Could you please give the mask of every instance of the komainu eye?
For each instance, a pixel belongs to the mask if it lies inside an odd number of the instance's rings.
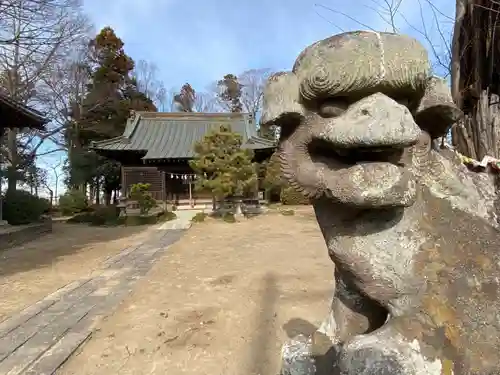
[[[340,116],[347,109],[348,105],[347,101],[342,99],[336,99],[334,100],[330,100],[325,102],[320,105],[319,110],[319,115],[325,118],[328,118]]]

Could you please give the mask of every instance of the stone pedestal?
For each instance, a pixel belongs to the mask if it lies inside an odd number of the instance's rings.
[[[289,340],[282,346],[281,357],[281,370],[280,375],[332,375],[332,368],[335,358],[337,352],[335,347],[327,336],[320,331],[316,331],[310,336],[306,336],[301,334]]]
[[[280,375],[316,375],[316,367],[312,352],[313,351],[312,346],[313,341],[312,337],[307,337],[303,335],[298,335],[283,345],[281,354],[282,360],[282,366]]]

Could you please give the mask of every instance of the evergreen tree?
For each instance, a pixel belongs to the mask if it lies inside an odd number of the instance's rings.
[[[196,98],[196,92],[189,83],[185,83],[182,87],[179,93],[174,96],[173,100],[177,108],[181,112],[194,112],[194,106]]]
[[[91,142],[119,136],[123,133],[126,123],[131,111],[156,111],[156,107],[148,97],[137,88],[137,83],[132,74],[134,67],[134,61],[125,53],[123,41],[117,36],[112,28],[106,27],[89,43],[90,55],[90,78],[86,93],[77,117],[78,140],[81,147],[77,152],[72,152],[69,159],[70,167],[70,180],[73,185],[89,184],[93,185],[97,200],[99,191],[104,190],[108,202],[112,192],[120,188],[120,165],[96,154],[87,148]]]
[[[192,169],[194,170],[198,177],[195,187],[200,190],[209,190],[215,198],[221,199],[232,196],[241,196],[256,189],[257,183],[256,168],[252,161],[253,157],[253,151],[240,148],[242,144],[241,136],[233,132],[228,127],[222,127],[217,131],[213,131],[207,134],[202,141],[196,144],[194,149],[196,154],[195,158],[189,162]]]
[[[219,91],[218,96],[220,101],[226,104],[231,112],[235,113],[239,113],[243,111],[242,96],[242,90],[243,86],[238,82],[238,77],[232,74],[226,74],[217,84]]]
[[[91,133],[87,136],[90,140],[103,139],[119,136],[123,133],[127,119],[130,114],[131,110],[142,111],[156,111],[156,108],[151,100],[138,90],[137,83],[131,74],[134,68],[134,62],[124,51],[124,44],[110,27],[104,27],[90,44],[93,65],[90,84],[88,86],[88,91],[83,104],[81,120],[81,126],[84,132]]]
[[[281,168],[280,163],[279,156],[276,151],[265,164],[265,175],[263,183],[265,190],[272,190],[276,189],[279,190],[286,186],[285,181],[282,176]]]

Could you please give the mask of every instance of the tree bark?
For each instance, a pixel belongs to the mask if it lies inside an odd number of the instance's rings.
[[[500,90],[497,69],[498,56],[500,52],[496,35],[499,17],[500,3],[483,0],[456,0],[456,12],[452,45],[451,78],[451,89],[453,98],[458,107],[464,111],[464,118],[455,125],[452,130],[452,142],[454,146],[460,153],[477,160],[481,160],[485,155],[499,158],[498,135],[498,95]]]
[[[17,129],[7,129],[7,147],[10,164],[10,172],[7,177],[8,178],[7,193],[11,193],[17,189],[17,168],[19,164],[19,156],[17,146]]]
[[[107,207],[108,206],[111,204],[112,196],[113,191],[111,190],[106,190],[104,193],[104,203]]]

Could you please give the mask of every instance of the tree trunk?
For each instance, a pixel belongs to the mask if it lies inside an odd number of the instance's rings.
[[[12,192],[17,189],[18,175],[17,171],[20,161],[17,139],[18,129],[12,128],[7,130],[7,151],[9,155],[12,172],[8,176],[8,192]],[[20,100],[20,89],[22,85],[19,72],[21,68],[20,61],[20,41],[16,40],[14,44],[12,64],[11,71],[8,72],[8,90],[14,100]],[[21,28],[21,20],[14,21],[14,30],[16,35],[20,35],[22,31]]]
[[[100,205],[100,183],[99,179],[96,179],[95,188],[95,203],[96,205]]]
[[[104,203],[107,207],[108,206],[111,204],[112,195],[113,191],[111,190],[105,190],[104,195]]]
[[[90,201],[89,204],[94,204],[95,194],[95,185],[90,185],[89,190],[89,197]]]
[[[71,163],[72,158],[70,157],[72,152],[77,153],[75,154],[81,153],[82,147],[79,137],[79,131],[78,126],[79,125],[75,124],[71,126],[73,126],[72,137],[70,141],[70,145],[68,154],[70,163]],[[87,188],[86,183],[80,183],[75,186],[76,189],[81,192],[85,194],[87,193]],[[70,168],[69,169],[70,171],[74,169],[75,167],[70,164]],[[82,110],[80,107],[80,111]]]
[[[461,153],[476,160],[481,160],[485,155],[499,158],[498,135],[498,77],[496,73],[499,51],[497,37],[500,3],[481,0],[456,0],[456,12],[452,48],[451,75],[451,89],[453,98],[458,107],[464,111],[465,117],[452,128],[452,141],[455,148]]]
[[[451,77],[451,91],[454,102],[460,109],[462,106],[462,97],[460,85],[461,72],[460,68],[462,47],[460,42],[461,30],[468,0],[456,0],[456,10],[454,28],[452,43]]]
[[[7,129],[7,148],[10,161],[10,172],[7,177],[8,181],[7,193],[12,192],[16,190],[17,186],[18,179],[17,168],[19,164],[19,158],[17,146],[17,129]]]
[[[54,193],[52,189],[48,189],[49,191],[50,207],[53,207],[54,203]]]
[[[466,39],[467,33],[462,31],[468,0],[456,0],[456,11],[452,44],[451,75],[451,91],[452,97],[455,103],[459,108],[463,109],[463,87],[461,87],[461,66],[463,50],[468,40],[461,40],[461,38]],[[472,158],[476,157],[473,143],[471,139],[473,128],[470,118],[465,118],[457,122],[451,131],[453,146],[461,153]]]

